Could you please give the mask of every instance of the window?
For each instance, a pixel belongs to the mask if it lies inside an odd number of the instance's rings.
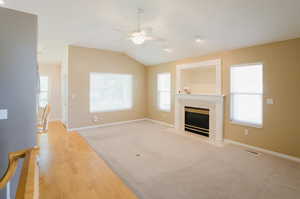
[[[128,109],[132,108],[132,93],[133,79],[132,75],[126,74],[99,73],[90,73],[90,112],[102,112],[122,110]]]
[[[231,79],[231,121],[234,123],[243,124],[258,127],[262,127],[263,118],[262,114],[263,102],[263,64],[249,64],[247,65],[239,66],[235,66],[231,67],[231,73],[230,71]]]
[[[171,74],[169,73],[161,73],[157,75],[157,82],[158,100],[158,108],[161,110],[166,111],[170,111],[171,107],[171,92],[170,94],[171,86]]]
[[[48,83],[48,77],[46,76],[40,76],[40,87],[39,102],[39,106],[41,107],[45,107],[48,103],[48,92],[49,88]]]

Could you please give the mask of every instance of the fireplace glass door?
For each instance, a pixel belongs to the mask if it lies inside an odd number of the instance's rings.
[[[187,107],[186,105],[185,110],[185,130],[190,132],[209,137],[209,109],[198,108],[194,107]]]

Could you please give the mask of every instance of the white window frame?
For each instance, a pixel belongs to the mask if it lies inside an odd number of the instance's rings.
[[[131,110],[133,107],[133,87],[134,81],[133,76],[132,74],[122,73],[114,73],[96,72],[90,72],[89,77],[90,78],[89,81],[89,112],[92,113],[96,113],[111,112],[122,111]],[[126,108],[118,108],[103,110],[92,110],[91,103],[91,94],[92,90],[91,85],[91,76],[93,75],[97,75],[97,74],[116,75],[130,76],[131,78],[131,96],[130,107]]]
[[[48,103],[49,105],[49,95],[50,91],[49,93],[50,88],[48,87],[50,87],[49,76],[43,75],[42,74],[39,78],[39,84],[40,82],[39,91],[39,107],[44,108]],[[47,95],[47,102],[45,106],[41,106],[41,95],[42,93],[46,93]],[[41,85],[41,81],[42,83],[41,79],[44,78],[48,79],[47,80],[47,90],[42,90]]]
[[[240,93],[232,93],[231,88],[231,69],[235,67],[243,67],[250,66],[261,65],[262,67],[262,85],[264,81],[263,75],[264,77],[264,64],[261,62],[257,62],[255,63],[250,63],[235,65],[231,66],[230,69],[229,73],[230,79],[229,77],[230,82],[229,86],[230,98],[230,121],[233,125],[234,124],[251,127],[259,128],[263,128],[263,124],[264,120],[263,121],[264,116],[263,114],[264,102],[263,98],[264,94],[264,86],[262,89],[262,93],[244,93],[246,92]],[[256,124],[249,122],[240,121],[236,120],[233,119],[233,99],[232,95],[235,95],[233,94],[237,94],[254,95],[260,95],[261,97],[261,115],[262,117],[261,124]]]
[[[171,102],[172,104],[171,100],[172,102],[171,95],[171,88],[172,76],[170,72],[164,72],[160,73],[157,73],[156,77],[157,89],[156,88],[157,92],[157,106],[158,110],[166,112],[171,112],[171,106],[172,106]],[[159,87],[159,82],[158,84],[159,76],[161,75],[169,75],[170,77],[170,86],[169,90],[160,90]],[[168,109],[162,109],[160,106],[160,92],[169,92],[170,98],[170,105]]]

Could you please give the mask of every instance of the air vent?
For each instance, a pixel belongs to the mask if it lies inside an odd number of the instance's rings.
[[[250,154],[257,156],[261,155],[259,154],[261,153],[255,152],[257,151],[246,150],[244,150]]]

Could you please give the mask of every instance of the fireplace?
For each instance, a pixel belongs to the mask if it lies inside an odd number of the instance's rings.
[[[184,127],[185,131],[187,131],[201,135],[208,137],[209,137],[209,109],[192,107],[188,106],[186,106],[184,107],[185,113],[185,120]]]
[[[223,134],[223,107],[224,95],[212,95],[214,94],[208,95],[197,95],[189,94],[191,95],[183,94],[176,94],[175,105],[175,127],[179,132],[184,134],[188,132],[184,129],[189,126],[185,126],[185,115],[186,117],[185,108],[189,107],[193,109],[201,110],[205,111],[206,118],[208,118],[208,124],[206,125],[206,129],[209,129],[206,134],[208,137],[207,141],[212,144],[216,146],[223,146],[224,141]],[[200,134],[198,130],[196,134]],[[192,122],[196,120],[191,119]],[[193,130],[193,135],[195,132]],[[186,129],[189,130],[191,129]]]

